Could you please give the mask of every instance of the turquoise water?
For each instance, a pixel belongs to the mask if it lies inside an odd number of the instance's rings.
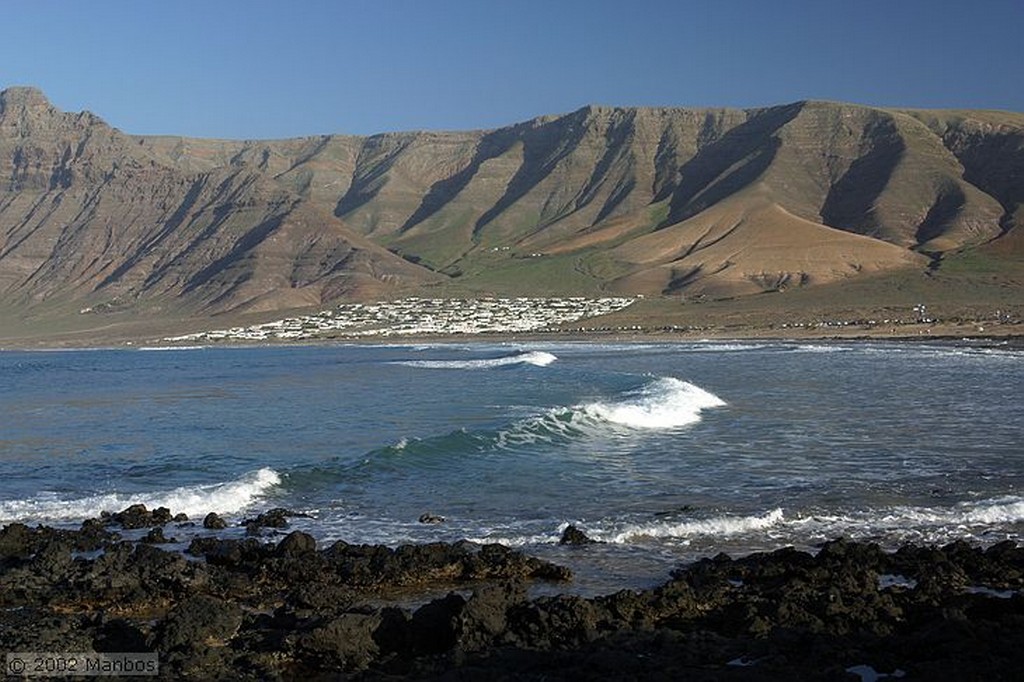
[[[571,565],[581,574],[580,589],[654,582],[680,561],[720,551],[740,553],[792,544],[805,548],[838,535],[893,545],[909,540],[940,543],[962,538],[985,543],[1021,537],[1024,519],[1024,353],[1006,349],[948,345],[744,343],[642,344],[609,345],[584,343],[110,350],[0,353],[0,520],[70,524],[138,501],[198,516],[214,510],[235,519],[275,505],[310,513],[295,524],[325,541],[404,543],[434,540],[501,541]],[[555,543],[567,522],[608,543],[599,547],[562,549]],[[444,524],[424,525],[417,519],[426,512],[445,517]],[[181,538],[196,530],[174,529]]]

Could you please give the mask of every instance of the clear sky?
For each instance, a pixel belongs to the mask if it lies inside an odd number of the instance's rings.
[[[273,138],[330,133],[368,134],[393,130],[489,128],[578,108],[588,103],[623,106],[763,106],[805,99],[827,99],[883,106],[1024,110],[1024,0],[698,0],[0,0],[0,87],[35,84],[60,108],[71,111],[89,109],[126,133],[235,138]]]

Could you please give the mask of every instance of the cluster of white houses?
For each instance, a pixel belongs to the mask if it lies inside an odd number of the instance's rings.
[[[618,297],[594,298],[572,297],[568,298],[494,298],[472,299],[408,298],[391,301],[364,304],[349,303],[311,315],[293,317],[251,326],[201,332],[165,338],[170,342],[299,340],[329,337],[381,337],[405,335],[515,333],[542,331],[584,319],[609,314],[631,305],[635,299]]]

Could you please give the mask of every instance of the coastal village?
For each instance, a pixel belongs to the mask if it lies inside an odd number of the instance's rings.
[[[344,337],[388,337],[393,336],[506,334],[544,331],[566,324],[619,311],[634,303],[636,299],[620,297],[590,298],[579,297],[561,298],[497,298],[465,299],[411,298],[372,303],[347,303],[310,315],[292,317],[255,325],[187,334],[165,338],[167,342],[267,341],[286,340],[296,341]]]
[[[610,332],[626,333],[719,334],[740,335],[741,329],[714,323],[684,325],[630,326],[587,325],[582,322],[625,309],[643,298],[611,297],[596,298],[574,297],[537,297],[461,299],[408,297],[403,299],[365,303],[346,303],[312,314],[289,317],[264,323],[165,337],[162,341],[175,344],[296,341],[427,336],[500,335],[530,333],[571,333]],[[883,332],[888,336],[930,336],[934,333],[969,335],[995,332],[1001,336],[1009,326],[1021,325],[1021,318],[1001,309],[978,319],[955,317],[939,319],[922,303],[902,314],[894,309],[889,317],[820,318],[807,320],[791,319],[769,324],[763,329],[764,334],[853,336]]]

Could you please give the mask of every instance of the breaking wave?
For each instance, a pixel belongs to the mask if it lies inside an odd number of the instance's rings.
[[[1024,497],[1002,497],[958,504],[948,507],[924,507],[900,506],[821,513],[777,508],[754,514],[721,514],[704,518],[662,519],[606,519],[577,524],[592,539],[614,545],[664,545],[743,552],[790,546],[812,550],[823,542],[842,537],[857,541],[871,541],[893,550],[907,542],[941,545],[960,539],[984,545],[1004,540],[1022,541],[1024,533]],[[538,529],[491,528],[472,540],[478,542],[498,542],[512,546],[557,544],[567,524]]]
[[[670,377],[659,378],[612,401],[594,401],[570,407],[555,408],[540,416],[522,420],[501,433],[502,444],[530,443],[555,438],[568,439],[588,435],[607,435],[609,431],[620,434],[641,430],[664,430],[687,426],[700,422],[702,410],[727,404],[721,398],[691,383]]]
[[[589,402],[570,407],[555,407],[542,414],[519,419],[502,428],[486,429],[472,429],[460,428],[447,433],[423,438],[403,437],[393,444],[367,453],[358,467],[393,467],[400,461],[402,467],[445,468],[452,457],[487,454],[502,451],[531,451],[534,446],[559,446],[590,439],[631,438],[644,432],[684,427],[699,422],[704,409],[725,405],[722,399],[691,383],[672,378],[659,378],[640,388],[624,393],[618,400]]]
[[[550,353],[542,351],[527,351],[497,358],[464,360],[432,360],[406,361],[395,363],[411,367],[435,369],[486,369],[519,365],[528,365],[543,367],[551,364],[557,360],[556,356]]]
[[[740,516],[722,516],[705,519],[698,519],[673,522],[634,524],[609,532],[595,534],[595,538],[614,543],[626,543],[635,539],[648,538],[668,538],[687,539],[699,536],[707,536],[721,538],[765,529],[782,524],[784,520],[783,509],[777,508],[762,515]]]
[[[593,402],[575,409],[587,417],[631,428],[660,429],[680,427],[700,421],[701,410],[726,405],[721,398],[691,383],[670,377],[658,379],[627,395],[624,399],[614,402]]]
[[[622,522],[606,521],[582,526],[586,534],[592,539],[611,544],[633,544],[647,540],[678,540],[686,542],[698,538],[722,540],[735,536],[756,532],[783,525],[785,521],[782,509],[778,508],[762,514],[746,516],[724,515],[703,519],[696,519],[674,522]],[[480,543],[496,542],[512,546],[557,544],[568,524],[563,524],[555,531],[517,535],[508,533],[508,529],[498,529],[470,540]]]
[[[1016,535],[1024,521],[1024,498],[1012,496],[960,503],[949,507],[931,507],[897,506],[879,509],[843,511],[827,514],[810,514],[792,520],[805,531],[823,535],[843,534],[855,538],[877,537],[882,538],[895,538],[901,541],[918,541],[943,542],[957,538],[967,538],[981,541],[999,530]]]
[[[165,507],[176,513],[185,513],[191,517],[204,515],[211,511],[223,514],[238,512],[253,504],[281,482],[281,476],[271,468],[263,468],[228,482],[195,486],[185,486],[163,491],[130,494],[110,493],[75,499],[63,499],[53,493],[41,493],[27,500],[0,501],[0,521],[46,521],[84,519],[98,516],[101,511],[120,511],[133,504],[144,504],[150,509]]]

